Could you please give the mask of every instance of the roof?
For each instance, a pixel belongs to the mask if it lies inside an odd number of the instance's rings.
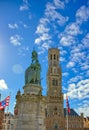
[[[70,113],[68,113],[68,115],[73,116],[80,116],[72,109],[70,109]],[[66,116],[66,108],[64,108],[64,116]]]

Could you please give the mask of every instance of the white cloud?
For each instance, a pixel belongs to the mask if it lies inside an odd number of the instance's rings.
[[[89,76],[89,71],[88,69],[86,74]]]
[[[40,45],[45,49],[47,49],[50,45],[52,42],[52,35],[49,34],[51,34],[51,30],[55,31],[54,32],[54,33],[58,33],[57,28],[59,27],[57,26],[62,26],[68,21],[68,17],[64,16],[63,17],[59,11],[59,9],[64,9],[66,2],[63,2],[59,0],[53,0],[53,2],[47,2],[45,11],[44,12],[44,17],[40,19],[39,24],[37,27],[36,34],[38,34],[38,37],[36,38],[34,43],[38,45],[38,46]],[[43,50],[42,52],[44,52]],[[44,45],[41,45],[42,44]]]
[[[25,28],[29,28],[29,25],[28,25],[22,21],[19,22],[21,26]]]
[[[15,35],[10,37],[10,42],[15,46],[20,46],[21,44],[21,42],[23,38],[19,35]]]
[[[85,107],[84,107],[80,106],[82,107],[77,108],[76,111],[81,114],[82,112],[84,115],[84,117],[88,117],[89,115],[89,106]]]
[[[28,51],[30,50],[29,46],[20,46],[18,49],[18,55],[25,56],[27,56],[25,55],[30,52]],[[29,55],[30,54],[28,54],[28,55]]]
[[[79,24],[83,23],[83,22],[88,20],[89,18],[89,5],[88,7],[84,6],[82,6],[77,10],[76,15],[76,19],[77,23],[81,23]]]
[[[65,6],[63,1],[58,0],[54,0],[54,5],[55,3],[56,8],[64,9]]]
[[[64,47],[60,47],[59,49],[60,51],[60,55],[64,55],[67,54],[67,51],[62,48]]]
[[[75,55],[73,54],[78,53],[82,50],[81,49],[77,44],[77,47],[75,46],[74,45],[71,51],[71,54]]]
[[[63,78],[65,76],[66,77],[70,74],[67,72],[63,73],[62,74]]]
[[[78,52],[74,54],[74,57],[72,54],[73,61],[79,62],[79,59],[84,59],[85,57],[85,53],[83,52]]]
[[[45,33],[41,36],[41,40],[43,41],[52,39],[51,38],[51,36],[49,34]]]
[[[83,77],[78,75],[78,76],[75,77],[70,79],[68,82],[69,83],[76,82],[80,81]]]
[[[14,24],[8,24],[8,27],[11,29],[18,29],[18,25],[16,23]]]
[[[82,39],[82,44],[83,42],[84,47],[89,48],[89,33],[87,33],[85,37]]]
[[[39,45],[41,42],[41,37],[35,39],[35,44]]]
[[[40,46],[38,48],[39,50],[38,55],[43,54],[45,52],[45,48],[44,48]]]
[[[68,20],[68,17],[66,17],[62,16],[59,12],[56,11],[56,7],[51,3],[49,3],[46,5],[45,16],[51,20],[49,21],[55,21],[55,22],[59,24],[57,25],[61,25],[60,26],[65,24]]]
[[[75,65],[75,63],[71,61],[69,63],[68,61],[67,68],[74,67]]]
[[[82,44],[75,46],[71,47],[70,53],[69,62],[67,65],[67,67],[70,67],[72,65],[70,64],[71,62],[74,63],[74,67],[76,64],[76,69],[79,67],[79,69],[77,70],[82,70],[86,69],[84,70],[88,69],[88,62],[89,58],[88,60],[88,55],[86,51],[84,51],[84,46]],[[76,71],[76,72],[77,72],[77,71]]]
[[[67,91],[67,88],[63,86],[62,85],[63,91]],[[64,92],[63,97],[64,95],[64,101],[66,98],[66,94]]]
[[[69,84],[68,91],[68,95],[70,98],[74,98],[81,99],[89,98],[89,94],[88,96],[89,92],[89,79],[84,79],[86,80],[82,80],[77,83],[78,84],[73,83]]]
[[[28,10],[28,6],[24,4],[25,5],[20,6],[20,9],[21,11]]]
[[[60,57],[60,62],[62,62],[66,61],[64,57]]]
[[[79,82],[78,82],[77,86],[79,87],[84,85],[84,87],[87,85],[89,85],[89,79],[85,79],[87,80],[82,80]],[[89,92],[89,91],[88,90],[88,92]]]
[[[43,42],[42,47],[48,50],[49,46],[49,44],[45,43],[44,44]]]
[[[23,24],[24,29],[25,28],[29,28],[30,27],[26,24]]]
[[[87,61],[83,63],[81,65],[81,70],[89,70],[89,63]]]
[[[79,105],[78,103],[78,108],[76,108],[76,111],[79,113],[83,113],[84,115],[84,117],[88,117],[89,115],[89,101],[87,100],[83,100]]]
[[[60,40],[60,44],[64,46],[69,46],[75,43],[75,38],[73,36],[69,35],[65,35],[61,37]]]
[[[4,79],[0,79],[0,90],[7,90],[8,88],[8,87]]]
[[[43,33],[39,38],[35,39],[35,44],[39,44],[38,45],[42,42],[46,41],[47,39],[48,41],[52,38],[51,37],[49,34],[45,33]]]
[[[41,18],[40,20],[40,24],[43,24],[44,26],[48,24],[49,22],[50,24],[50,20],[47,18]]]
[[[20,7],[20,11],[28,10],[29,9],[29,5],[28,0],[23,0],[23,3]]]
[[[47,28],[42,24],[40,24],[37,28],[36,33],[38,34],[47,33],[49,30],[49,28]]]
[[[15,64],[14,66],[13,64],[12,70],[15,74],[19,74],[23,73],[23,67],[19,64]]]
[[[80,26],[76,23],[72,23],[68,25],[67,25],[65,29],[65,33],[71,35],[75,36],[82,33],[82,31],[80,31]]]
[[[63,31],[65,32],[60,33],[59,36],[60,41],[61,45],[65,46],[69,46],[75,44],[77,41],[76,36],[83,33],[82,32],[80,29],[80,26],[75,22],[72,23],[66,26],[65,30]]]

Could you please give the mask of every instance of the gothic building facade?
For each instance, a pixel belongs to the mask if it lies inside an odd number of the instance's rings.
[[[15,129],[13,128],[15,130],[66,130],[67,128],[67,123],[68,123],[68,130],[83,130],[83,114],[80,115],[80,116],[72,109],[68,116],[68,122],[67,122],[66,117],[66,110],[64,107],[64,101],[62,89],[62,71],[59,60],[60,60],[59,51],[59,49],[55,48],[50,48],[48,52],[48,62],[47,81],[47,96],[43,96],[42,94],[41,77],[40,79],[41,66],[39,63],[37,52],[35,51],[32,52],[32,62],[25,72],[25,84],[23,88],[24,90],[23,94],[21,94],[20,90],[17,92],[16,99],[15,114]]]

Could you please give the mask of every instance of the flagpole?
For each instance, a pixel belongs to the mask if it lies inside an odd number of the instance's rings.
[[[68,99],[67,94],[66,96],[66,120],[67,130],[68,130],[68,126],[69,128],[68,123],[68,113],[70,113],[70,109]]]
[[[66,108],[66,118],[67,130],[68,130],[68,108]]]
[[[0,102],[1,100],[1,92],[0,94]]]

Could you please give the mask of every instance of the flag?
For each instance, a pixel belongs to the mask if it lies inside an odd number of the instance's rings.
[[[0,102],[0,110],[4,109],[6,106],[10,106],[9,105],[10,96],[7,96],[4,100]]]
[[[68,113],[70,113],[70,108],[68,98],[66,95],[66,105]]]

